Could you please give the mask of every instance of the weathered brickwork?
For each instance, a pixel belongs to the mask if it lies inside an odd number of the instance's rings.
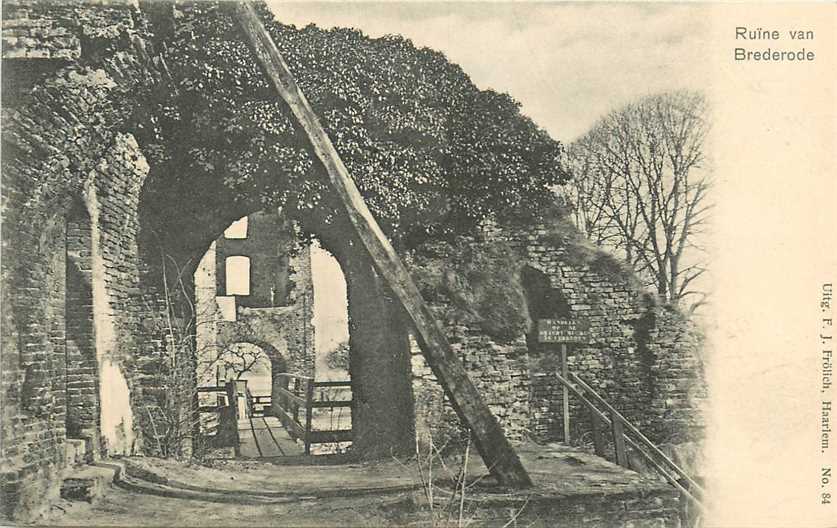
[[[530,378],[528,366],[528,352],[523,335],[512,344],[498,344],[479,330],[470,329],[463,325],[450,325],[446,330],[452,348],[463,362],[465,368],[491,410],[499,420],[509,438],[516,441],[522,440],[529,435],[529,403]],[[444,399],[442,390],[435,376],[427,364],[415,340],[411,339],[411,349],[413,381],[413,390],[416,402],[417,432],[421,440],[426,443],[432,438],[434,443],[440,444],[452,440],[450,434],[460,434],[446,429],[445,422],[456,421],[455,415],[449,405],[443,405]]]
[[[25,517],[38,512],[57,491],[56,484],[65,464],[65,438],[86,438],[90,456],[98,456],[100,449],[112,453],[128,453],[138,448],[130,411],[138,402],[140,381],[130,367],[140,315],[137,202],[148,168],[133,136],[100,124],[120,113],[113,79],[103,70],[39,68],[42,60],[77,57],[81,49],[76,44],[86,37],[106,39],[114,49],[133,23],[134,12],[128,5],[99,10],[80,3],[66,10],[54,9],[52,3],[4,3],[3,48],[4,69],[49,72],[43,79],[23,78],[13,93],[4,92],[3,125],[3,334],[0,391],[2,414],[2,501],[5,517]],[[99,401],[110,398],[114,412],[100,413]],[[113,381],[101,395],[99,382],[105,372]],[[96,21],[86,33],[84,12]],[[111,34],[98,31],[119,27]],[[135,398],[128,397],[132,385]]]
[[[278,354],[278,357],[270,357],[282,368],[281,372],[293,372],[308,376],[314,375],[314,329],[312,325],[313,313],[313,288],[310,275],[310,253],[306,249],[301,256],[292,260],[292,272],[296,285],[289,293],[286,299],[287,305],[283,306],[259,308],[238,307],[235,321],[219,321],[217,337],[219,347],[236,343],[250,343],[264,348],[270,354]]]
[[[98,45],[108,47],[116,40],[123,37],[135,27],[132,7],[136,7],[136,1],[122,0],[67,2],[58,3],[47,0],[23,1],[4,1],[2,40],[3,58],[9,58],[78,60],[84,55],[91,55],[91,47]]]
[[[98,451],[100,424],[99,389],[93,313],[92,272],[93,268],[92,233],[89,215],[83,203],[76,201],[67,215],[66,257],[66,315],[67,420],[66,425],[68,438],[84,439],[89,442],[90,456],[95,456]]]
[[[225,266],[226,258],[233,256],[246,256],[249,260],[250,289],[248,295],[236,295],[237,306],[252,308],[267,308],[288,305],[294,284],[289,275],[293,272],[290,263],[290,250],[292,246],[294,233],[288,222],[275,213],[260,212],[248,215],[246,237],[241,239],[221,237],[216,242],[217,295],[227,295]]]
[[[589,324],[589,341],[580,345],[570,345],[567,369],[579,375],[658,444],[676,444],[698,441],[703,437],[703,408],[707,393],[701,358],[702,339],[699,331],[678,310],[658,305],[614,259],[593,251],[593,259],[581,259],[570,253],[574,250],[550,238],[548,230],[542,229],[523,234],[495,231],[488,235],[511,243],[523,256],[522,280],[529,291],[528,306],[531,318],[569,318]],[[561,372],[559,345],[538,344],[534,332],[500,345],[478,329],[450,323],[446,329],[452,346],[464,363],[472,380],[513,441],[529,437],[539,441],[563,440],[562,389],[554,374]],[[412,342],[413,388],[416,400],[417,428],[420,437],[443,443],[458,430],[445,424],[458,422],[415,342]],[[571,443],[589,443],[591,427],[587,411],[572,395],[570,399]],[[439,320],[445,320],[446,307],[438,306]]]
[[[164,437],[171,420],[189,419],[196,380],[194,349],[188,335],[194,291],[192,268],[225,223],[264,208],[263,194],[228,201],[234,194],[222,176],[209,184],[217,202],[201,203],[184,212],[179,194],[159,210],[149,196],[164,197],[194,190],[165,184],[178,176],[154,169],[166,146],[155,142],[150,110],[127,102],[144,96],[158,106],[156,88],[170,89],[162,63],[149,59],[150,35],[144,15],[132,1],[88,1],[59,4],[52,2],[4,2],[3,47],[2,171],[3,175],[2,343],[0,358],[0,500],[3,517],[29,518],[58,494],[68,439],[85,439],[89,457],[135,453],[177,455],[190,437]],[[568,260],[561,246],[545,242],[543,234],[514,238],[525,251],[528,266],[541,274],[566,301],[567,315],[591,322],[593,339],[571,355],[570,365],[661,442],[689,439],[702,428],[693,403],[706,394],[700,378],[699,337],[678,314],[651,303],[626,282],[604,276],[593,266]],[[413,450],[413,395],[419,410],[418,432],[429,432],[451,414],[432,375],[413,346],[413,394],[410,388],[410,347],[404,317],[352,234],[318,218],[306,226],[340,262],[346,275],[349,296],[355,449],[380,456]],[[555,439],[560,430],[560,391],[551,374],[556,368],[554,352],[533,347],[524,334],[500,345],[475,327],[453,323],[448,329],[452,344],[481,392],[512,438]],[[313,368],[312,289],[308,286],[279,291],[241,308],[241,316],[257,328],[215,327],[231,339],[284,341],[288,366],[310,373]],[[287,266],[288,282],[310,285],[310,260],[306,257]],[[278,327],[297,329],[269,335]],[[15,73],[9,90],[6,72]]]
[[[614,262],[602,256],[583,263],[569,255],[566,247],[557,246],[549,240],[547,230],[541,229],[515,239],[525,252],[528,265],[546,275],[552,287],[562,296],[569,313],[555,315],[587,322],[591,339],[585,344],[571,346],[567,368],[579,375],[626,416],[658,442],[663,443],[693,440],[702,437],[703,423],[702,403],[707,395],[700,356],[701,338],[698,330],[674,309],[658,305],[655,298],[643,291],[628,274],[614,266]],[[533,432],[540,438],[557,440],[561,425],[561,389],[551,372],[561,372],[556,348],[532,347],[535,351],[530,359],[533,377],[532,382]],[[572,415],[583,417],[577,424],[575,438],[590,428],[579,402],[571,397]]]
[[[71,215],[69,220],[59,207],[32,208],[27,212],[55,227],[40,234],[35,227],[12,223],[14,217],[7,219],[4,241],[4,278],[14,276],[15,280],[4,283],[4,294],[9,289],[10,320],[4,328],[4,350],[12,339],[32,354],[21,354],[18,360],[9,354],[3,356],[4,468],[15,468],[24,484],[32,469],[53,466],[58,470],[63,459],[63,438],[88,437],[92,445],[99,445],[99,433],[103,433],[111,453],[129,452],[135,447],[126,442],[134,435],[132,430],[123,430],[121,439],[99,428],[97,407],[98,391],[94,346],[99,357],[119,357],[130,344],[115,337],[132,312],[131,291],[137,283],[135,243],[131,254],[131,236],[136,230],[135,217],[124,214],[138,197],[138,186],[142,181],[142,166],[137,157],[136,144],[123,135],[100,157],[101,163],[88,174],[87,209],[95,208],[93,227],[82,228]],[[75,275],[80,272],[101,275],[101,291],[96,295]],[[91,320],[91,307],[98,302],[103,307],[99,321]],[[117,416],[115,427],[132,427]],[[4,193],[12,189],[14,178],[4,184]],[[79,246],[94,244],[92,251]],[[48,298],[46,306],[38,304]],[[14,240],[12,250],[9,238]]]

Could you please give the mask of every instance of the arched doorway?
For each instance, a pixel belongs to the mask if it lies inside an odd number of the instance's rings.
[[[210,245],[194,272],[194,286],[196,329],[196,353],[199,362],[215,361],[220,352],[236,343],[247,342],[273,351],[285,358],[288,370],[305,375],[313,374],[314,329],[312,323],[313,297],[310,256],[307,248],[297,246],[292,232],[277,213],[259,212],[242,217],[230,226],[250,226],[238,233],[227,230]],[[206,382],[213,383],[217,376],[210,372]]]
[[[538,421],[536,434],[550,440],[560,440],[567,442],[568,432],[565,428],[564,407],[566,391],[553,376],[538,375],[544,372],[562,372],[562,353],[558,345],[551,343],[541,343],[538,339],[538,320],[569,319],[571,315],[571,307],[566,297],[559,288],[554,287],[549,275],[530,265],[525,265],[521,271],[521,280],[531,321],[531,326],[526,336],[528,349],[530,353],[531,406],[535,409],[544,409],[539,413],[542,417]],[[569,406],[573,403],[567,400]]]
[[[359,245],[333,218],[327,223],[317,213],[306,217],[306,222],[290,223],[275,210],[247,213],[213,229],[217,236],[208,242],[203,257],[194,269],[194,294],[196,301],[197,352],[244,339],[262,341],[275,345],[284,339],[288,371],[313,378],[315,374],[315,343],[318,331],[312,325],[314,305],[311,252],[326,252],[331,260],[328,273],[336,273],[344,277],[347,292],[326,295],[344,306],[342,338],[335,344],[349,349],[352,406],[338,418],[344,426],[350,423],[353,431],[353,452],[362,457],[388,456],[394,452],[410,453],[414,448],[414,415],[411,385],[408,334],[401,317]],[[190,237],[206,237],[208,225],[199,231],[192,230]],[[198,381],[198,385],[217,380],[217,375]],[[256,253],[245,250],[248,244],[258,246]],[[241,204],[231,204],[230,210],[241,210]],[[235,285],[229,278],[230,273],[237,273]],[[341,395],[329,394],[324,397],[337,399]],[[244,267],[237,265],[236,259],[247,263]],[[195,245],[193,241],[180,247]],[[267,256],[262,250],[270,247]]]
[[[90,219],[86,208],[80,200],[71,200],[65,210],[56,214],[46,223],[41,236],[41,251],[48,255],[48,264],[43,273],[47,295],[43,324],[46,330],[48,353],[24,364],[24,379],[21,392],[25,412],[30,415],[46,417],[64,431],[56,440],[56,444],[64,449],[64,456],[75,463],[93,460],[101,455],[101,438],[100,376],[95,342],[93,293],[91,284],[92,258]]]

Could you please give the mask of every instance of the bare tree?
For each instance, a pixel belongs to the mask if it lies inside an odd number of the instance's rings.
[[[259,369],[263,370],[270,367],[270,360],[264,351],[257,346],[246,343],[236,343],[223,348],[223,349],[216,360],[216,364],[224,368],[226,372],[231,372],[235,375],[235,379],[241,379],[247,372],[254,372]]]
[[[704,150],[707,128],[705,99],[701,94],[683,91],[647,97],[607,115],[586,134],[567,149],[566,165],[573,177],[567,189],[568,198],[572,203],[575,222],[582,231],[597,244],[617,250],[669,303],[685,305],[692,311],[705,302],[705,294],[694,287],[696,280],[706,272],[703,248],[697,244],[706,224],[710,206],[707,197],[710,180]]]
[[[256,373],[262,371],[269,371],[271,365],[270,358],[260,347],[246,343],[235,343],[220,347],[214,345],[206,346],[198,352],[198,379],[205,383],[219,375],[223,378],[229,379],[230,374],[233,379],[240,380],[246,373]]]

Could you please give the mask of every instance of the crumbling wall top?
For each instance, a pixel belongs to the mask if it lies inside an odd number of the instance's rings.
[[[47,59],[69,61],[77,61],[85,55],[88,48],[94,48],[97,42],[119,39],[135,28],[135,16],[138,11],[137,0],[81,0],[61,2],[11,0],[3,2],[2,45],[2,59]]]

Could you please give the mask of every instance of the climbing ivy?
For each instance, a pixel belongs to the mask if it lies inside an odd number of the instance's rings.
[[[298,28],[274,21],[271,12],[260,6],[269,31],[377,219],[396,245],[411,247],[430,237],[463,233],[488,216],[502,221],[527,220],[553,197],[549,189],[563,179],[557,163],[562,146],[520,113],[519,104],[507,95],[477,89],[461,68],[451,63],[439,52],[414,46],[410,41],[396,35],[373,40],[351,29],[323,30],[314,26]],[[173,35],[163,44],[162,56],[172,72],[174,89],[156,95],[152,103],[144,101],[145,145],[156,173],[195,183],[221,179],[234,196],[256,198],[265,206],[281,206],[291,215],[323,207],[328,193],[322,171],[287,108],[270,89],[226,6],[213,3],[198,2],[178,7]]]
[[[480,328],[488,335],[500,342],[510,342],[527,332],[531,323],[520,277],[521,259],[515,250],[505,241],[461,236],[452,241],[438,241],[428,242],[406,255],[405,261],[424,299],[434,306],[446,309],[443,314],[438,314],[445,323],[451,325],[461,324]]]

